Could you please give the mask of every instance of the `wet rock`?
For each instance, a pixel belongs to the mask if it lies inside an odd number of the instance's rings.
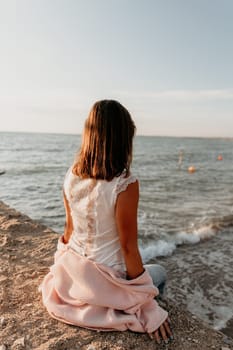
[[[229,337],[224,337],[223,340],[224,343],[229,345],[233,343],[233,339],[227,338]]]

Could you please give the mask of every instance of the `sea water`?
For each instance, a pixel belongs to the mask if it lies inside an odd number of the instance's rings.
[[[231,248],[233,241],[233,139],[176,138],[168,137],[152,137],[136,136],[134,143],[134,153],[132,172],[138,177],[140,184],[140,197],[138,223],[139,229],[139,245],[144,262],[161,262],[168,270],[168,278],[167,295],[186,305],[188,309],[219,330],[232,324],[233,316],[233,261]],[[63,232],[65,217],[62,196],[62,186],[65,173],[73,161],[81,140],[79,135],[19,133],[0,133],[0,172],[6,172],[0,176],[0,199],[33,218],[49,226],[59,233]],[[187,170],[191,166],[195,168],[195,172],[191,173]],[[222,155],[222,160],[218,160],[218,155]]]

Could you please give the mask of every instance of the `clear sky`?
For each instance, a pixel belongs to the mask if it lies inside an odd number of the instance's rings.
[[[137,124],[138,134],[186,136],[208,136],[233,137],[233,0],[228,0],[0,0],[0,131],[21,131],[81,133],[84,121],[94,101],[105,98],[113,98],[118,100],[128,108]]]

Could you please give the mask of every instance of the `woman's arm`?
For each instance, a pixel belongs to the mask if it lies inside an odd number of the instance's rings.
[[[63,238],[63,243],[67,244],[69,240],[73,230],[73,223],[70,211],[70,207],[64,191],[63,192],[63,198],[66,215],[66,219]]]
[[[139,197],[139,185],[137,180],[135,183],[128,185],[127,189],[119,194],[117,198],[115,216],[116,214],[116,220],[120,241],[121,246],[126,266],[128,278],[132,279],[137,277],[144,272],[142,261],[138,247],[137,236],[138,235],[137,228],[137,213]]]
[[[126,191],[121,192],[118,196],[116,206],[116,219],[120,240],[121,246],[123,253],[125,261],[127,272],[128,277],[132,279],[142,274],[144,270],[139,250],[138,251],[137,234],[137,214],[139,195],[139,186],[137,181],[127,187]],[[162,339],[167,344],[169,338],[173,340],[173,336],[170,327],[168,318],[155,332],[150,335],[153,339],[153,336],[160,345]]]

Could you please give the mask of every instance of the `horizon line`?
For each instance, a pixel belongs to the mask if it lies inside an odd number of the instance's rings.
[[[170,135],[166,134],[162,135],[156,134],[139,134],[141,133],[137,134],[136,133],[135,137],[139,136],[142,137],[152,137],[171,138],[182,138],[209,139],[233,139],[233,136],[211,136],[191,135]],[[82,133],[77,133],[61,132],[33,131],[24,131],[0,130],[0,133],[10,133],[32,134],[59,135],[81,136],[82,136]]]

